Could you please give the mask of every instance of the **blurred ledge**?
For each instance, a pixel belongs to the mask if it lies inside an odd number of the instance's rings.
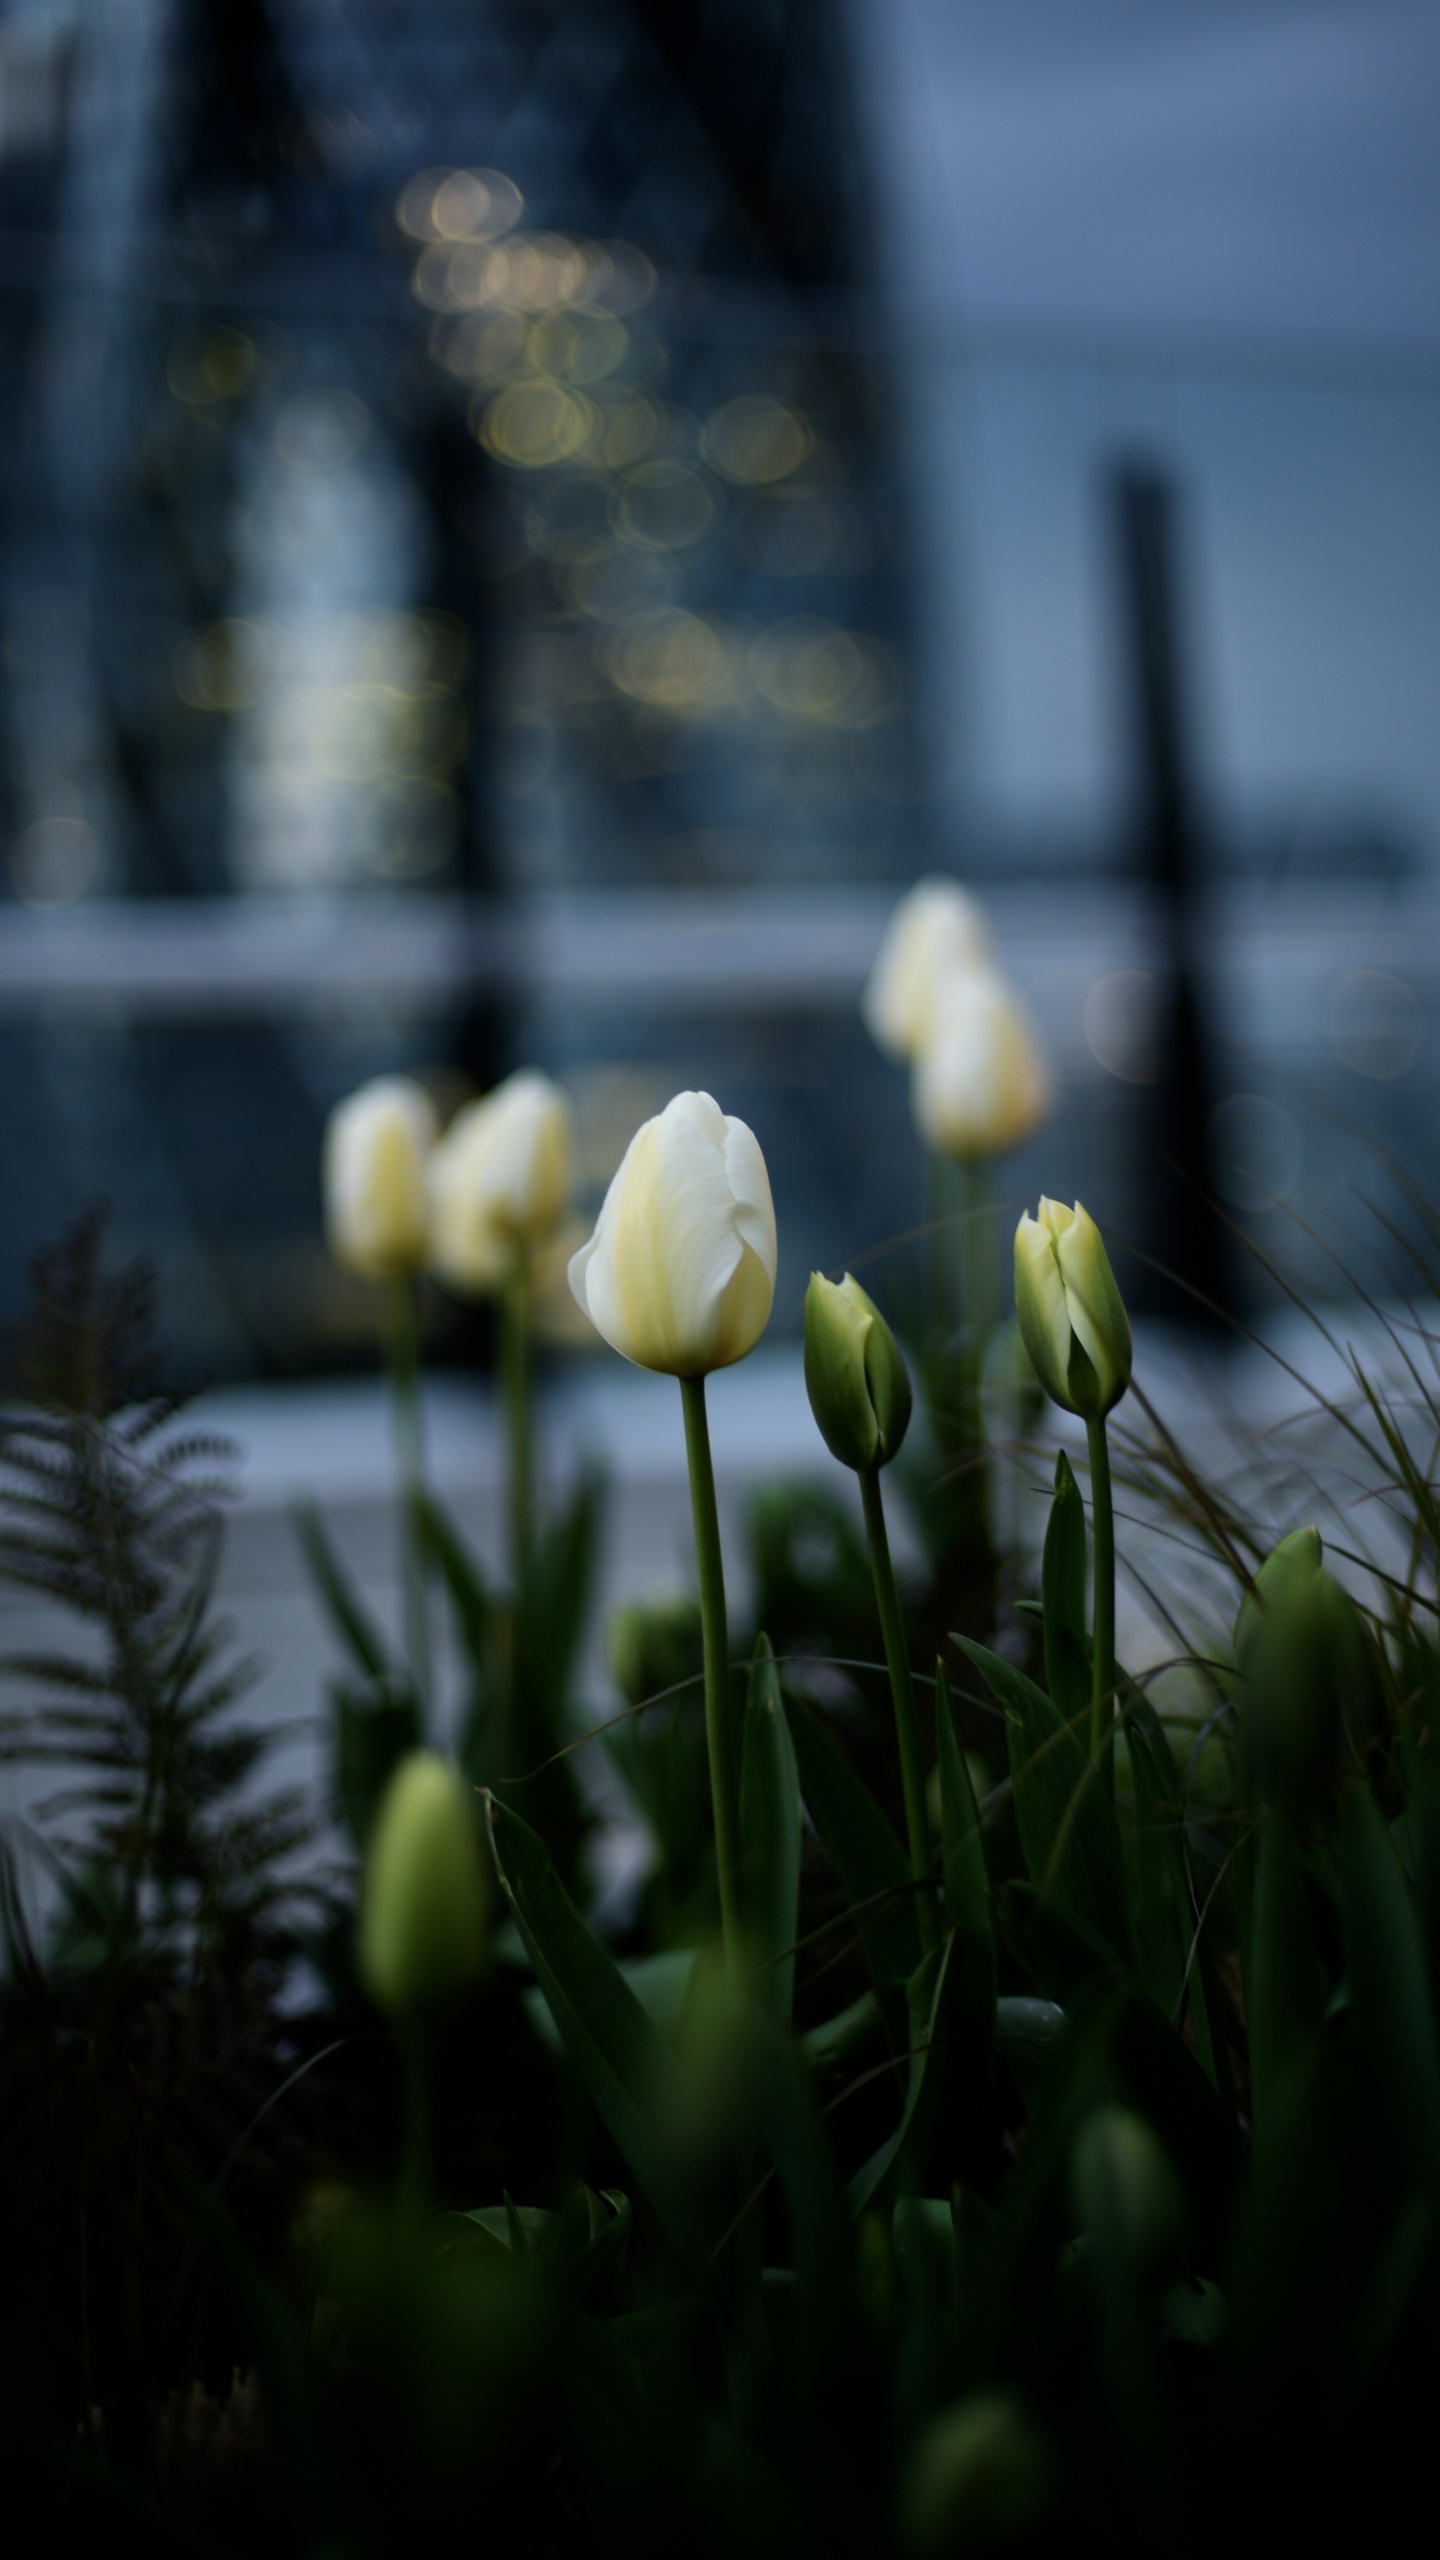
[[[494,902],[447,894],[90,900],[58,910],[0,907],[0,1017],[66,1012],[202,1018],[360,1010],[375,1000],[441,1003],[492,989],[518,999],[706,1008],[719,1012],[849,1008],[857,998],[897,891],[890,887],[839,886],[816,890],[598,891]],[[1350,882],[1266,884],[1226,881],[1210,893],[1199,938],[1202,959],[1221,975],[1320,966],[1433,967],[1440,958],[1440,903],[1428,890]],[[1167,945],[1162,916],[1149,891],[1124,882],[1031,877],[983,884],[1002,957],[1037,999],[1059,982],[1088,982],[1104,970],[1160,965]]]

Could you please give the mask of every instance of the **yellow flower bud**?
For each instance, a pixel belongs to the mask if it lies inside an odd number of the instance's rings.
[[[430,1265],[444,1281],[462,1293],[484,1294],[499,1287],[516,1255],[528,1255],[551,1235],[568,1204],[572,1184],[573,1114],[567,1095],[539,1071],[521,1069],[483,1098],[461,1107],[429,1159]]]
[[[838,1285],[816,1272],[810,1280],[805,1303],[805,1380],[814,1416],[828,1447],[840,1462],[858,1471],[887,1463],[897,1453],[909,1424],[912,1398],[908,1373],[892,1332],[869,1296],[848,1273]]]
[[[1023,1214],[1016,1231],[1014,1250],[1016,1309],[1025,1345],[1040,1381],[1058,1405],[1089,1420],[1107,1415],[1127,1390],[1131,1373],[1132,1345],[1128,1318],[1098,1229],[1078,1201],[1072,1210],[1042,1196],[1036,1218]]]
[[[424,1259],[428,1221],[426,1167],[439,1130],[433,1103],[422,1086],[404,1077],[385,1077],[362,1086],[331,1112],[324,1140],[323,1181],[328,1239],[336,1261],[369,1279],[392,1278],[417,1269]]]
[[[394,1772],[379,1807],[367,1855],[360,1919],[360,1970],[372,1997],[393,2016],[405,2017],[445,2001],[466,1987],[483,1963],[489,1898],[489,1871],[483,1862],[471,1797],[455,1768],[438,1754],[422,1751],[408,1755]]]
[[[932,994],[929,1034],[916,1055],[912,1091],[914,1116],[926,1144],[967,1162],[1001,1153],[1023,1143],[1043,1121],[1050,1104],[1050,1082],[1024,1008],[1013,986],[997,967],[950,968],[940,976]]]
[[[708,1093],[684,1092],[635,1134],[607,1192],[593,1236],[570,1261],[571,1288],[600,1335],[638,1366],[677,1376],[701,1376],[745,1357],[763,1332],[771,1310],[777,1254],[775,1224],[768,1176],[758,1143],[745,1123],[723,1114]]]
[[[982,909],[953,879],[933,875],[918,882],[892,913],[864,991],[861,1014],[872,1037],[885,1053],[904,1060],[913,1057],[932,1037],[934,996],[942,977],[952,969],[978,968],[990,958],[991,938]]]

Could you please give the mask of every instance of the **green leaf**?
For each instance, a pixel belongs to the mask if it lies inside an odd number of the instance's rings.
[[[1001,1900],[1007,1940],[1014,1954],[1050,1996],[1064,2003],[1068,2016],[1079,2014],[1086,2003],[1119,1992],[1113,2013],[1114,2065],[1118,2093],[1148,2119],[1160,2136],[1202,2222],[1208,2246],[1222,2247],[1242,2159],[1239,2137],[1216,2092],[1183,2039],[1104,1940],[1024,1882],[1007,1884]]]
[[[1440,2176],[1440,2074],[1421,1941],[1414,1908],[1393,1847],[1369,1788],[1356,1784],[1343,1804],[1340,1822],[1340,1902],[1351,1989],[1350,2036],[1366,2120],[1378,2134],[1386,2168],[1402,2167],[1409,2189],[1434,2188]]]
[[[1125,1964],[1131,1961],[1122,1846],[1114,1807],[1086,1747],[1041,1690],[1013,1665],[973,1640],[957,1634],[954,1639],[983,1675],[1004,1712],[1018,1828],[1027,1866],[1037,1889],[1106,1941]]]
[[[1170,1745],[1150,1699],[1121,1672],[1118,1682],[1120,1710],[1126,1733],[1134,1792],[1133,1925],[1137,1967],[1144,1985],[1167,2018],[1178,2024],[1183,1988],[1188,1988],[1198,2056],[1213,2083],[1216,2073],[1201,1971],[1198,1960],[1187,1970],[1191,1941],[1191,1899],[1185,1859],[1183,1805]]]
[[[475,1672],[488,1678],[493,1613],[491,1601],[479,1563],[471,1556],[442,1507],[432,1495],[422,1489],[412,1496],[412,1512],[416,1537],[421,1554],[438,1568],[453,1608],[458,1636],[468,1662]]]
[[[1276,1809],[1265,1823],[1258,1847],[1245,1986],[1253,2117],[1257,2152],[1264,2153],[1283,2114],[1276,2114],[1286,2083],[1294,2073],[1303,2049],[1317,2035],[1326,2002],[1304,1876],[1288,1815]]]
[[[706,2271],[716,2233],[714,2217],[686,2170],[677,2142],[677,2128],[686,2114],[686,2080],[679,2061],[612,1959],[575,1910],[541,1841],[518,1816],[487,1794],[487,1818],[496,1867],[568,2057],[690,2273],[698,2280]]]
[[[785,1716],[778,1674],[768,1637],[757,1636],[746,1709],[740,1800],[740,1896],[747,1960],[753,1969],[752,1992],[771,2017],[784,2026],[792,2012],[801,1860],[801,1798],[796,1758]]]
[[[867,1990],[845,2009],[805,2033],[799,2040],[812,2065],[822,2070],[845,2060],[881,2022],[881,2013],[874,1990]]]
[[[422,1728],[418,1701],[405,1683],[393,1679],[368,1690],[342,1682],[332,1683],[336,1789],[347,1826],[358,1848],[364,1849],[384,1790],[400,1761],[421,1746]]]
[[[865,1957],[882,1998],[911,1978],[921,1953],[913,1883],[906,1857],[886,1816],[817,1719],[791,1698],[783,1702],[797,1762],[802,1795],[855,1920]],[[892,2033],[901,2022],[892,2015]]]
[[[988,2040],[995,2022],[996,1976],[993,1903],[980,1822],[969,1770],[955,1730],[952,1702],[943,1662],[936,1661],[936,1727],[941,1803],[942,1845],[946,1922],[956,1941],[957,1995],[963,2008],[976,2019]]]
[[[387,1646],[356,1595],[313,1503],[296,1506],[293,1516],[297,1534],[314,1582],[338,1635],[365,1677],[377,1681],[391,1677],[395,1668]]]
[[[659,2032],[668,2037],[678,2024],[689,1993],[700,1951],[694,1947],[657,1951],[647,1956],[624,1960],[617,1969]],[[543,1990],[531,1983],[521,1994],[522,2003],[544,2041],[556,2049],[564,2049],[560,2032]]]
[[[1065,1451],[1057,1454],[1054,1493],[1045,1537],[1042,1576],[1045,1672],[1050,1697],[1064,1723],[1087,1716],[1091,1699],[1091,1650],[1086,1621],[1086,1520],[1083,1499]]]
[[[601,1495],[599,1480],[589,1474],[582,1479],[568,1507],[552,1519],[537,1537],[519,1610],[521,1649],[530,1677],[548,1702],[561,1701],[567,1693],[590,1600]]]
[[[949,2045],[954,2013],[954,1938],[949,1938],[925,1955],[906,1987],[911,2036],[908,2081],[903,2109],[895,2130],[850,2179],[846,2197],[852,2217],[861,2213],[872,2200],[916,2127],[928,2086],[938,2079]]]

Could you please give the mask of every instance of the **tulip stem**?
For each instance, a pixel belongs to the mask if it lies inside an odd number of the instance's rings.
[[[423,2219],[431,2194],[430,2071],[431,2059],[429,2039],[421,2025],[413,2019],[406,2022],[401,2035],[403,2078],[403,2138],[400,2186],[401,2213],[407,2222],[417,2227]]]
[[[413,1684],[423,1712],[428,1705],[430,1682],[428,1601],[417,1506],[424,1487],[423,1427],[420,1394],[418,1315],[414,1280],[408,1275],[394,1279],[388,1291],[388,1344],[393,1393],[393,1422],[402,1507],[401,1562],[407,1657]]]
[[[517,1255],[506,1277],[499,1304],[500,1362],[508,1442],[511,1562],[512,1583],[517,1596],[525,1589],[530,1562],[532,1515],[532,1451],[526,1267],[522,1256]]]
[[[740,1980],[744,1961],[739,1893],[739,1805],[731,1701],[727,1618],[722,1555],[703,1375],[680,1377],[697,1558],[702,1627],[707,1738],[725,1961],[731,1980]]]
[[[859,1470],[872,1569],[894,1705],[909,1843],[911,1872],[917,1888],[922,1943],[927,1950],[937,1942],[938,1932],[933,1895],[933,1874],[928,1811],[917,1705],[885,1520],[878,1466]]]
[[[1113,1500],[1105,1418],[1101,1416],[1086,1420],[1091,1480],[1094,1563],[1091,1746],[1092,1760],[1101,1768],[1112,1791],[1114,1774],[1113,1733],[1116,1684],[1115,1651],[1115,1557]]]

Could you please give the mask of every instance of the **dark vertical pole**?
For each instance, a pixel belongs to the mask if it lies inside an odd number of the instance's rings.
[[[1119,579],[1130,694],[1137,868],[1155,894],[1163,976],[1157,1023],[1157,1076],[1144,1117],[1138,1188],[1143,1207],[1142,1242],[1164,1272],[1149,1272],[1137,1291],[1151,1311],[1191,1321],[1205,1319],[1204,1300],[1227,1312],[1235,1294],[1226,1232],[1211,1208],[1206,1128],[1216,1099],[1213,1054],[1196,951],[1203,864],[1186,727],[1177,572],[1177,507],[1173,484],[1149,464],[1126,463],[1115,476],[1115,510]]]

